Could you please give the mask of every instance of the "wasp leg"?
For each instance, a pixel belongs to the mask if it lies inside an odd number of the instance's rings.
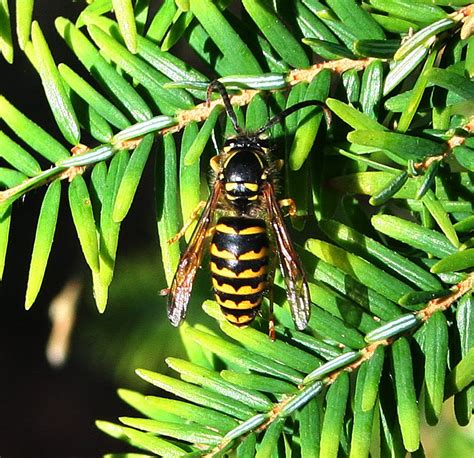
[[[297,209],[296,204],[294,200],[290,198],[286,198],[286,199],[279,200],[279,205],[281,208],[286,207],[288,207],[288,212],[285,216],[289,215],[290,216],[295,216],[297,212]]]
[[[167,241],[168,245],[174,243],[180,239],[186,232],[189,228],[198,218],[202,210],[205,206],[206,205],[206,201],[201,201],[196,207],[193,211],[190,216],[181,229],[177,234]]]

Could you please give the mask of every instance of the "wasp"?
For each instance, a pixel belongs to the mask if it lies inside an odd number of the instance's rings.
[[[285,225],[282,207],[288,206],[290,215],[296,211],[292,199],[277,201],[275,188],[283,161],[272,160],[267,139],[263,137],[266,131],[296,111],[311,105],[316,105],[328,110],[322,102],[311,100],[297,103],[269,119],[264,126],[253,132],[246,132],[239,125],[227,92],[223,84],[216,80],[208,86],[208,102],[214,89],[219,91],[227,114],[233,125],[236,135],[227,139],[218,155],[211,159],[210,164],[215,176],[210,196],[205,204],[189,243],[180,260],[171,287],[166,292],[168,296],[168,318],[174,326],[178,326],[185,317],[196,273],[201,264],[206,240],[212,236],[210,243],[210,267],[215,298],[225,318],[231,323],[239,327],[245,326],[253,321],[260,308],[265,294],[270,288],[272,272],[272,259],[278,257],[280,267],[285,283],[293,319],[298,329],[303,330],[307,325],[310,315],[310,294],[305,273]],[[176,241],[186,228],[169,242]],[[217,213],[223,214],[215,222]]]

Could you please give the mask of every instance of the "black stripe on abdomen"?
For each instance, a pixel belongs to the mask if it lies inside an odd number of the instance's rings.
[[[266,225],[263,220],[243,217],[224,217],[217,222],[216,230],[211,243],[211,267],[213,286],[216,298],[226,319],[234,325],[243,326],[251,322],[260,308],[264,293],[267,288],[269,241],[266,231]]]

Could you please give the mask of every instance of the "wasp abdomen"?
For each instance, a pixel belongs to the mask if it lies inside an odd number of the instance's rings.
[[[249,324],[254,318],[260,307],[267,284],[269,257],[269,241],[265,220],[245,217],[221,217],[217,223],[211,245],[211,269],[213,286],[216,298],[226,319],[234,325],[241,326]]]

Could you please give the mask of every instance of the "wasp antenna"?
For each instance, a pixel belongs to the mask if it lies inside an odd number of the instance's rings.
[[[223,101],[226,112],[230,119],[233,125],[234,129],[238,134],[242,133],[242,129],[238,124],[237,118],[234,110],[231,104],[229,96],[227,91],[224,85],[218,80],[213,80],[209,85],[207,91],[207,102],[209,103],[211,99],[212,90],[217,89],[221,96]]]
[[[314,100],[308,100],[296,104],[282,111],[281,113],[277,114],[268,120],[266,124],[259,129],[256,133],[256,137],[260,135],[275,125],[283,121],[287,117],[297,111],[301,109],[305,108],[309,106],[317,106],[321,107],[324,113],[328,126],[331,124],[332,118],[331,112],[325,103],[320,101]]]

